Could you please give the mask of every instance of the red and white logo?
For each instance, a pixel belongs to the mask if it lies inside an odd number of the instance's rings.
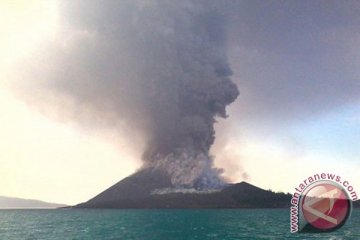
[[[307,191],[303,195],[301,203],[302,212],[305,219],[307,223],[311,225],[312,227],[321,231],[330,231],[336,229],[340,227],[344,224],[348,217],[351,211],[351,203],[345,190],[339,185],[332,182],[328,181],[311,185]]]

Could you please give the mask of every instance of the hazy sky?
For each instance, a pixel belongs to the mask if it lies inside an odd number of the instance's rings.
[[[309,175],[320,172],[338,173],[360,192],[360,147],[360,27],[359,2],[353,1],[228,1],[233,6],[228,14],[228,56],[234,74],[232,78],[240,90],[240,97],[229,107],[229,118],[220,121],[217,125],[217,139],[212,150],[217,166],[225,168],[225,176],[235,182],[245,180],[264,188],[280,191],[290,191]],[[88,199],[134,171],[140,166],[141,142],[134,138],[124,137],[136,129],[123,129],[112,122],[104,122],[100,119],[92,119],[89,125],[70,118],[68,111],[59,110],[59,106],[71,109],[73,103],[67,99],[44,97],[40,104],[43,94],[34,83],[34,76],[26,70],[33,65],[51,72],[59,62],[45,57],[50,52],[62,52],[73,46],[85,46],[91,50],[94,33],[86,27],[106,23],[107,14],[97,14],[102,18],[85,19],[66,19],[87,8],[70,9],[55,1],[40,1],[10,0],[0,2],[0,138],[0,195],[19,197],[74,204]],[[30,88],[17,89],[26,85]],[[101,10],[87,9],[102,13]],[[73,56],[75,64],[78,56]],[[87,15],[78,14],[80,18]]]

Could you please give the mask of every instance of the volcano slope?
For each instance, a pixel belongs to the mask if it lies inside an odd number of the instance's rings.
[[[171,182],[169,174],[159,170],[149,168],[140,171],[120,181],[88,201],[74,206],[76,208],[284,208],[290,206],[291,194],[275,193],[269,190],[265,190],[244,182],[233,184],[229,184],[221,190],[214,190],[175,189]]]

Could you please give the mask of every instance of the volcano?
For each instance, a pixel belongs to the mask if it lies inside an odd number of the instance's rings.
[[[282,208],[290,206],[291,194],[275,193],[269,190],[265,190],[244,182],[233,184],[228,184],[221,189],[216,190],[196,189],[182,189],[176,188],[172,185],[170,176],[164,171],[158,169],[148,168],[135,173],[130,176],[125,178],[88,201],[74,206],[76,208],[170,208]]]

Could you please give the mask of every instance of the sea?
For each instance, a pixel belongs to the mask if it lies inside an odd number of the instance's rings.
[[[209,239],[224,240],[247,239],[320,239],[360,239],[360,209],[353,210],[350,219],[342,228],[330,233],[290,233],[289,218],[289,209],[204,209],[192,210],[170,209],[151,209],[147,210],[121,209],[112,210],[94,209],[56,209],[52,210],[0,210],[0,240],[65,240],[69,239],[114,240],[191,240],[195,239],[204,240]]]

